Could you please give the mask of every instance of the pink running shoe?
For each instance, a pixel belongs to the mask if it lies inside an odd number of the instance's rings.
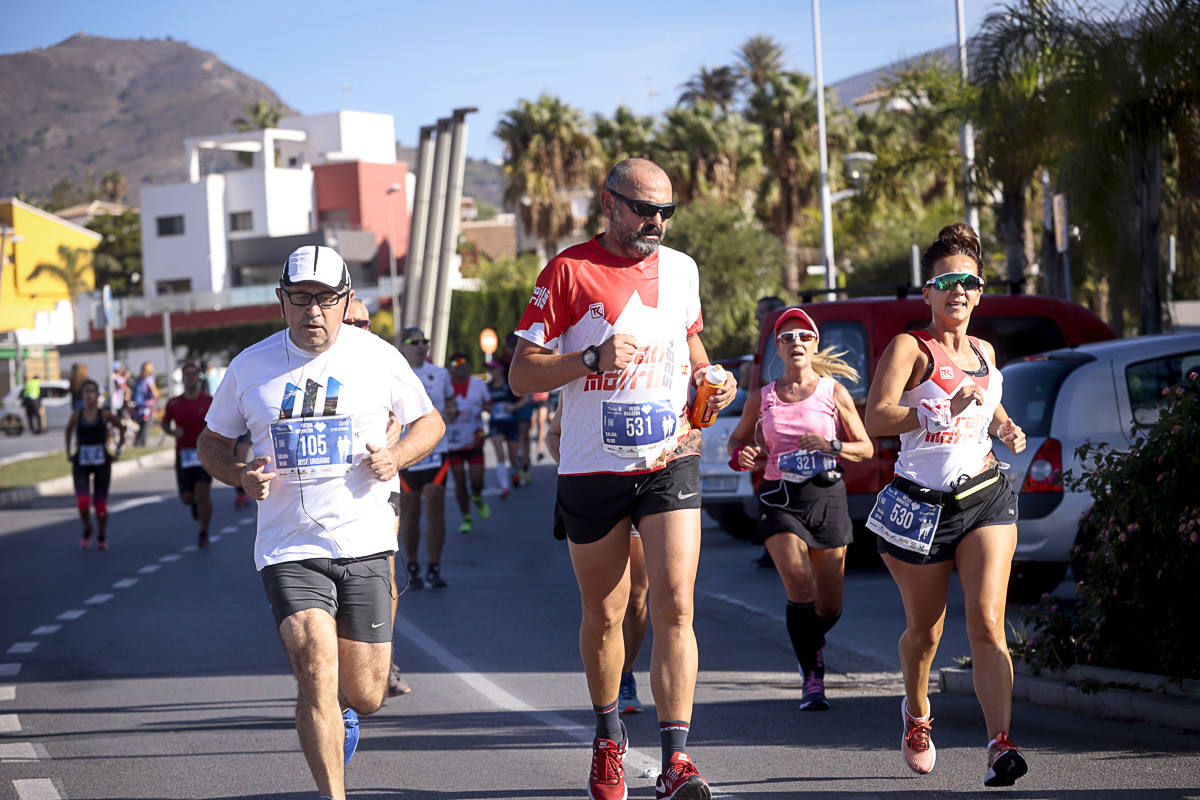
[[[626,741],[619,745],[610,739],[598,738],[593,741],[593,754],[590,777],[587,785],[588,797],[592,800],[627,800],[628,793],[624,779],[623,758],[626,752]]]
[[[666,771],[658,777],[655,787],[657,800],[711,800],[711,790],[708,784],[700,775],[688,755],[682,752],[677,752],[672,754]]]
[[[901,745],[902,755],[908,767],[918,774],[927,774],[933,769],[936,761],[936,749],[931,738],[933,718],[929,715],[923,720],[912,717],[907,710],[906,699],[902,699],[902,707],[903,733]]]

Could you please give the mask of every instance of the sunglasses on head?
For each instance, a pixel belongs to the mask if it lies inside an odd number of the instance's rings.
[[[676,209],[676,203],[658,204],[651,202],[631,199],[609,188],[608,192],[626,204],[637,216],[648,219],[653,218],[657,213],[665,221],[673,215]]]
[[[960,285],[966,290],[981,290],[986,284],[985,280],[980,276],[970,273],[945,273],[926,280],[925,286],[945,291],[953,289],[955,285]]]
[[[797,339],[804,343],[811,343],[817,339],[817,335],[813,331],[801,329],[792,329],[794,330],[783,331],[777,335],[777,341],[786,344],[792,343]]]
[[[365,330],[370,330],[370,321],[366,319],[361,320],[344,320],[344,323]]]
[[[426,338],[407,338],[403,340],[403,344],[408,345],[425,345],[429,344],[429,340]]]

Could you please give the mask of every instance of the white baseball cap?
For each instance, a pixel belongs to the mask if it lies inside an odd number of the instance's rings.
[[[335,291],[340,292],[350,287],[351,282],[347,266],[341,256],[334,250],[328,247],[315,245],[306,245],[297,249],[290,254],[284,265],[280,281],[281,288],[304,282],[315,282],[326,286]]]

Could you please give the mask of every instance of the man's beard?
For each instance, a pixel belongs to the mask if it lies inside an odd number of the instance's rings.
[[[635,231],[631,231],[619,236],[618,240],[623,247],[635,253],[643,259],[656,253],[663,237],[664,231],[662,227],[652,224],[648,224]],[[650,239],[649,236],[657,236],[657,239]]]

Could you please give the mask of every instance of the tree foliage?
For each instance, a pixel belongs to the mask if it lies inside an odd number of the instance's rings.
[[[117,215],[105,214],[96,216],[88,224],[88,228],[104,236],[94,251],[95,286],[109,285],[115,297],[141,295],[142,259],[140,212],[131,208]]]

